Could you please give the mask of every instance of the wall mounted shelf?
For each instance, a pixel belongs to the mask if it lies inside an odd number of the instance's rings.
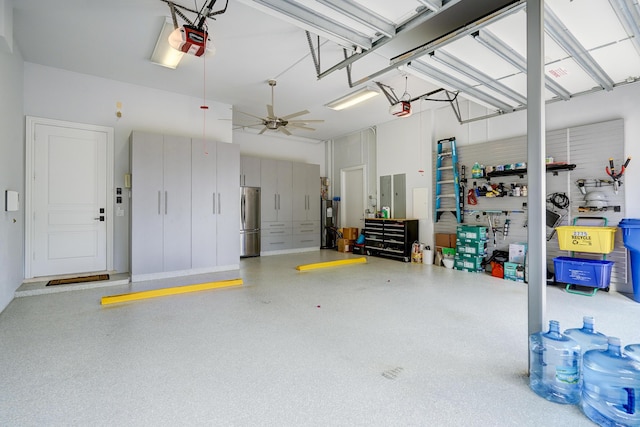
[[[527,172],[527,168],[517,169],[501,171],[493,171],[489,173],[483,178],[489,180],[496,177],[513,176],[518,176],[523,179]],[[546,172],[556,175],[561,171],[569,171],[575,169],[576,165],[574,164],[546,164]]]

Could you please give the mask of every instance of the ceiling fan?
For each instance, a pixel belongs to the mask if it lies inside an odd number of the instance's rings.
[[[271,89],[271,104],[267,104],[267,117],[262,117],[256,116],[245,112],[239,111],[238,112],[243,114],[260,120],[260,122],[245,126],[248,127],[262,125],[263,127],[259,134],[263,134],[265,131],[270,130],[279,131],[287,135],[291,135],[290,129],[294,128],[299,129],[310,130],[312,131],[316,129],[306,126],[309,123],[320,123],[325,121],[323,120],[314,120],[308,119],[290,120],[292,119],[309,113],[308,109],[300,111],[280,117],[276,116],[274,112],[274,88],[276,85],[276,80],[271,79],[267,81]]]

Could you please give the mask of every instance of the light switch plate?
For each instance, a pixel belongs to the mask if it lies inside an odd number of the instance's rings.
[[[18,211],[19,209],[19,194],[17,191],[7,190],[5,192],[5,211]]]

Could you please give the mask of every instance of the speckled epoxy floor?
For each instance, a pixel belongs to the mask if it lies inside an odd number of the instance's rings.
[[[561,406],[540,398],[527,388],[527,286],[482,275],[369,257],[369,263],[300,273],[294,269],[296,265],[352,256],[331,251],[243,259],[241,265],[242,287],[178,295],[103,307],[99,303],[101,296],[127,292],[131,285],[16,298],[0,316],[0,425],[74,425],[357,426],[592,426],[577,406]],[[598,331],[621,337],[623,344],[640,341],[640,305],[618,293],[598,293],[593,298],[569,294],[556,287],[547,287],[547,317],[559,320],[563,329],[579,326],[583,315],[594,315]]]

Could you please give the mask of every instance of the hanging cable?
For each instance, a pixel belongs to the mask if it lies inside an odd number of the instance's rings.
[[[570,201],[566,194],[557,192],[548,195],[546,201],[554,206],[559,209],[565,209],[570,205]]]

